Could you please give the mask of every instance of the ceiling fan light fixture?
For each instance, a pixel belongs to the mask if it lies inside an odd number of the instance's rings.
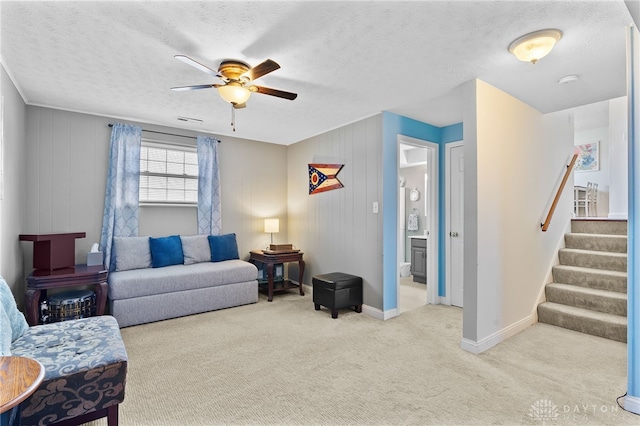
[[[251,94],[249,90],[238,83],[231,82],[226,85],[218,87],[218,91],[223,100],[232,104],[237,105],[245,103],[249,98]]]
[[[512,42],[509,46],[509,51],[518,59],[525,62],[530,62],[534,64],[540,59],[549,54],[555,44],[562,36],[562,31],[555,29],[547,29],[530,33],[522,36]]]

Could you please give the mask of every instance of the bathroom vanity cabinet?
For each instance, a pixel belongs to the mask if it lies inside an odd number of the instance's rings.
[[[419,238],[413,237],[411,240],[411,273],[413,276],[413,281],[426,284],[427,258],[426,238]]]

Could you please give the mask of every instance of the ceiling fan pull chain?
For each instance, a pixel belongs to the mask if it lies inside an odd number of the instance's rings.
[[[233,131],[234,133],[235,131],[235,109],[233,105],[234,104],[231,104],[231,108],[232,116],[231,124]]]

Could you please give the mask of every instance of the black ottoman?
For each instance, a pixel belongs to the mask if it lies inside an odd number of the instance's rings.
[[[338,309],[353,307],[356,312],[361,313],[363,300],[362,281],[361,277],[351,275],[345,273],[336,272],[314,276],[312,280],[313,284],[313,301],[315,305],[315,310],[320,310],[321,305],[331,310],[333,319],[338,317]]]

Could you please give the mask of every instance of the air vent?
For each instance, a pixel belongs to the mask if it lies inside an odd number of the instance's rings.
[[[179,116],[175,118],[179,121],[194,123],[200,124],[204,120]]]
[[[563,77],[558,80],[558,84],[567,84],[573,82],[578,81],[579,77],[576,75],[568,75]]]

